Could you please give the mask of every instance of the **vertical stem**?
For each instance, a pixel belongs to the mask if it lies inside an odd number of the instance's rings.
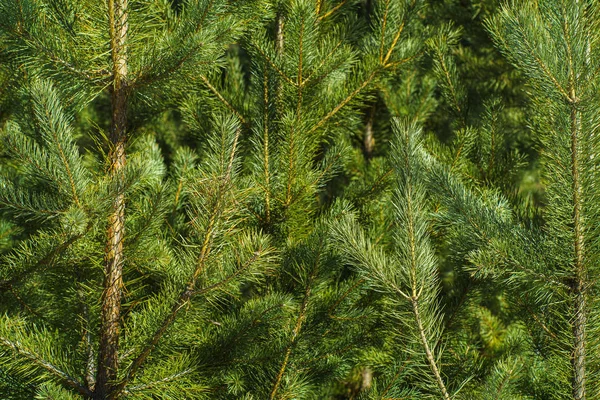
[[[93,391],[95,386],[96,374],[96,361],[94,352],[94,348],[92,340],[92,335],[90,329],[90,320],[89,309],[83,287],[81,286],[81,282],[79,282],[78,292],[78,296],[81,307],[81,314],[83,326],[83,335],[82,339],[84,343],[87,356],[85,372],[85,376],[84,378],[87,388]],[[79,281],[81,279],[79,270],[77,273]]]
[[[276,24],[276,30],[275,47],[276,53],[279,58],[283,55],[284,47],[284,19],[283,10],[280,10],[277,15]],[[278,113],[280,116],[283,112],[283,83],[281,79],[277,82],[275,98]]]
[[[437,384],[444,399],[446,400],[450,400],[450,396],[448,393],[443,380],[440,373],[435,359],[430,349],[423,325],[422,323],[418,306],[418,301],[417,297],[413,295],[411,299],[411,303],[413,308],[413,312],[416,320],[419,332],[420,338],[425,350],[427,360],[432,371],[436,379]]]
[[[288,206],[292,200],[292,187],[295,179],[296,169],[296,164],[294,158],[296,152],[295,139],[295,131],[299,125],[303,95],[303,88],[302,84],[303,78],[303,46],[304,24],[304,20],[303,18],[300,28],[298,58],[297,89],[297,100],[295,124],[291,127],[289,137],[288,160],[288,170],[285,205]]]
[[[280,3],[276,21],[275,44],[275,49],[277,56],[279,60],[282,58],[284,50],[284,20],[285,20],[283,7]],[[283,80],[279,78],[276,83],[274,98],[275,96],[275,108],[276,118],[280,118],[283,114],[284,106],[283,91],[284,93]],[[268,218],[270,219],[270,214]]]
[[[283,53],[284,43],[284,32],[283,34],[284,18],[283,13],[284,12],[280,11],[277,16],[276,25],[276,51],[279,56]]]
[[[435,357],[431,350],[425,329],[422,320],[419,308],[419,300],[420,294],[423,288],[423,284],[419,285],[417,279],[417,272],[420,266],[418,261],[417,250],[417,239],[416,212],[414,203],[415,201],[415,192],[418,191],[418,186],[412,186],[419,183],[414,181],[413,175],[413,168],[409,162],[411,142],[407,129],[405,141],[406,139],[407,148],[404,161],[405,165],[405,170],[406,188],[404,193],[406,201],[406,226],[409,244],[411,296],[407,298],[411,304],[414,317],[416,322],[420,340],[424,350],[428,364],[435,378],[437,385],[444,400],[449,400],[451,399],[439,370]]]
[[[263,130],[263,154],[265,182],[265,203],[266,213],[265,217],[267,223],[270,223],[270,178],[269,155],[269,101],[268,78],[268,70],[266,64],[265,66],[263,85],[264,91],[264,101],[263,108],[264,106]]]
[[[126,42],[128,26],[127,17],[127,0],[108,0],[108,11],[113,71],[111,92],[112,114],[110,138],[111,142],[109,174],[116,183],[114,195],[112,202],[112,213],[109,217],[105,253],[105,269],[104,288],[101,303],[101,326],[97,381],[95,389],[95,398],[100,399],[114,399],[117,395],[113,390],[118,371],[118,358],[123,257],[124,219],[125,204],[124,191],[124,177],[127,116],[127,67]]]
[[[573,344],[572,357],[573,379],[572,383],[573,399],[578,400],[583,400],[587,397],[585,391],[586,371],[586,326],[587,322],[586,305],[585,284],[586,278],[584,260],[584,240],[581,211],[581,186],[579,174],[579,151],[578,136],[580,129],[580,122],[576,105],[576,97],[574,89],[571,89],[571,162],[573,205],[574,239],[575,262],[574,269],[574,275],[571,288],[574,299],[573,306]]]
[[[579,139],[581,132],[581,117],[579,108],[579,100],[576,90],[576,82],[581,78],[581,72],[576,72],[573,53],[571,32],[572,27],[563,4],[563,22],[562,26],[565,39],[569,72],[569,89],[568,98],[570,110],[571,168],[573,212],[572,216],[574,240],[574,267],[571,284],[573,323],[573,344],[571,356],[572,372],[572,394],[574,400],[585,400],[586,396],[586,331],[587,317],[585,288],[587,279],[585,261],[584,227],[582,214],[582,190],[579,172],[579,154],[580,148]],[[579,0],[575,0],[579,6]]]

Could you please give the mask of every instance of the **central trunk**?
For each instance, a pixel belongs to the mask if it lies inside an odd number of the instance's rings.
[[[127,72],[126,41],[128,27],[127,18],[127,0],[109,0],[108,5],[113,73],[113,84],[111,90],[112,113],[110,138],[111,144],[109,155],[110,164],[108,172],[114,185],[112,189],[112,211],[108,221],[107,238],[105,252],[105,269],[104,288],[101,303],[101,324],[98,372],[94,394],[95,399],[115,399],[119,394],[114,390],[118,372],[118,359],[122,280],[125,206],[124,189],[124,169],[126,160],[127,96]]]
[[[586,396],[586,333],[587,317],[585,288],[586,274],[584,255],[584,237],[581,204],[582,191],[579,173],[579,147],[578,138],[580,130],[580,119],[575,104],[571,105],[571,165],[573,201],[574,243],[575,262],[574,275],[571,287],[573,298],[573,345],[571,361],[573,371],[572,384],[573,400],[585,400]],[[572,88],[571,93],[571,101],[575,102],[577,98]]]

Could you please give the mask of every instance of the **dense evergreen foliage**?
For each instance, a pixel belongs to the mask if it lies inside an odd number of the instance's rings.
[[[596,285],[600,272],[600,182],[597,154],[600,149],[600,2],[585,0],[0,0],[0,398],[5,399],[565,399],[600,399],[600,292]]]

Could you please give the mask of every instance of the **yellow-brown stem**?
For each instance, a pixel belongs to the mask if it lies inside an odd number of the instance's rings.
[[[127,19],[127,0],[108,0],[108,12],[113,70],[111,92],[112,113],[110,137],[111,147],[109,154],[110,163],[108,173],[115,184],[113,189],[112,210],[108,220],[107,237],[105,252],[105,274],[103,292],[101,302],[101,323],[98,368],[94,395],[94,399],[116,399],[118,395],[114,388],[118,372],[118,359],[122,280],[125,206],[124,185],[124,170],[126,159],[125,151],[127,138],[126,132],[127,124],[127,65],[126,42],[128,26]]]

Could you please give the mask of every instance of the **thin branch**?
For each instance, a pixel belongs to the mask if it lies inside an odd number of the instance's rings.
[[[226,189],[230,180],[241,128],[238,128],[232,147],[226,174],[219,185],[218,190],[214,197],[214,206],[207,226],[205,231],[202,245],[195,269],[185,289],[178,297],[173,304],[170,311],[134,360],[125,374],[123,379],[116,385],[115,390],[116,394],[122,392],[125,387],[135,376],[137,372],[145,362],[147,358],[175,320],[181,310],[191,299],[195,293],[195,289],[198,278],[203,271],[211,251],[211,245],[214,234],[215,225],[217,224],[217,219],[221,212],[222,191]]]
[[[333,315],[333,312],[341,303],[347,296],[362,284],[365,282],[365,278],[361,278],[353,285],[345,291],[328,310],[328,316],[331,318],[337,318],[337,317]]]
[[[571,293],[574,298],[573,305],[573,345],[571,358],[572,370],[572,391],[574,400],[584,400],[586,396],[586,357],[587,347],[586,343],[587,313],[587,295],[586,291],[587,277],[587,270],[585,260],[585,231],[584,218],[582,214],[583,205],[582,194],[583,190],[580,176],[579,165],[580,149],[579,138],[581,134],[581,117],[576,105],[577,97],[575,90],[574,64],[569,66],[572,73],[570,85],[570,100],[571,114],[570,119],[571,159],[572,195],[573,207],[572,216],[574,240],[573,244],[574,250],[573,276],[571,280]]]
[[[316,178],[309,182],[305,184],[295,193],[290,197],[289,201],[285,203],[286,207],[292,204],[299,199],[305,190],[309,187],[316,184],[332,169],[335,164],[342,156],[341,152],[338,152],[334,158],[331,161],[321,172]]]
[[[499,399],[502,397],[501,395],[504,388],[507,382],[509,381],[512,376],[514,372],[514,369],[510,369],[510,370],[506,372],[506,375],[498,387],[498,388],[496,392],[496,396],[495,398]]]
[[[318,17],[319,22],[320,21],[330,16],[343,6],[347,1],[348,0],[343,0],[335,6],[330,10],[324,14]],[[319,2],[319,11],[317,14],[321,13],[320,12],[320,6],[321,4]]]
[[[456,111],[460,115],[462,112],[456,91],[450,75],[450,72],[446,64],[444,56],[440,50],[436,49],[437,58],[439,62],[447,84],[450,90]],[[464,120],[463,118],[463,128],[464,126]]]
[[[553,84],[556,88],[565,98],[565,99],[569,100],[571,97],[554,76],[546,65],[539,57],[535,52],[533,47],[530,43],[525,32],[521,22],[517,19],[519,23],[518,25],[521,31],[522,41],[530,56],[534,58],[534,59],[538,65],[542,70],[546,76]]]
[[[383,68],[387,69],[391,69],[395,70],[398,67],[402,65],[419,57],[424,54],[424,51],[419,51],[421,52],[416,53],[413,55],[394,62],[389,62],[383,65]]]
[[[263,138],[263,164],[265,180],[264,190],[265,194],[266,222],[270,223],[270,176],[269,153],[269,99],[268,76],[268,69],[264,67],[263,86]]]
[[[252,265],[256,261],[260,258],[262,254],[258,251],[255,251],[253,256],[248,260],[239,268],[233,273],[222,280],[214,284],[209,286],[193,292],[191,296],[199,295],[203,295],[216,289],[227,284],[240,275]]]
[[[312,286],[311,287],[313,281],[316,276],[318,270],[321,257],[321,253],[322,247],[320,247],[311,273],[307,282],[303,299],[300,309],[292,334],[291,340],[286,350],[285,356],[280,368],[273,387],[269,397],[270,400],[274,400],[275,398],[286,370],[292,350],[299,336],[306,313],[309,300],[311,294]],[[321,246],[324,244],[321,241]]]
[[[37,262],[29,268],[22,271],[17,275],[11,278],[0,281],[0,291],[9,290],[11,286],[16,284],[22,281],[29,276],[29,274],[34,272],[41,266],[47,267],[53,261],[56,256],[64,251],[81,238],[91,229],[91,224],[88,224],[84,232],[78,235],[72,236],[64,242],[55,247]]]
[[[52,135],[54,139],[56,146],[57,146],[60,158],[66,170],[75,203],[79,208],[81,205],[77,192],[73,175],[71,169],[67,160],[60,142],[59,141],[56,132],[52,129]],[[47,117],[50,118],[48,110],[46,110]]]
[[[205,75],[199,75],[202,80],[206,85],[216,96],[231,112],[235,114],[238,119],[244,124],[246,123],[246,120],[224,97],[210,82]]]
[[[0,344],[11,349],[15,353],[30,361],[37,366],[43,369],[56,378],[67,387],[74,389],[80,394],[86,397],[90,397],[93,393],[91,391],[74,378],[54,365],[43,359],[34,353],[21,346],[18,342],[14,342],[4,337],[0,337]]]
[[[288,142],[288,169],[286,187],[285,206],[288,207],[292,200],[292,187],[296,170],[296,164],[294,163],[295,147],[296,142],[295,131],[300,122],[301,111],[303,95],[303,88],[302,84],[303,80],[303,43],[305,23],[303,18],[300,26],[298,59],[298,68],[296,85],[297,87],[297,100],[295,117],[295,121],[290,130]]]
[[[381,31],[380,46],[380,61],[383,65],[383,57],[385,38],[385,33],[387,21],[388,14],[389,10],[389,6],[390,0],[386,0],[385,10],[384,12]]]
[[[386,398],[384,396],[390,391],[393,386],[394,382],[396,381],[403,371],[408,365],[411,360],[413,354],[409,354],[409,356],[403,363],[389,383],[384,390],[381,395],[381,399],[379,400],[390,400]]]
[[[276,66],[274,62],[267,56],[257,44],[253,44],[254,46],[261,55],[282,78],[288,83],[293,86],[296,86],[296,82],[295,82]]]
[[[81,280],[81,269],[76,266],[75,271],[77,278],[77,294],[81,309],[82,325],[83,323],[82,341],[86,350],[87,356],[84,381],[85,379],[86,386],[91,390],[93,390],[95,386],[96,362],[94,347],[92,340],[92,334],[90,328],[90,321],[89,308],[87,302],[87,300]]]
[[[337,50],[343,43],[344,42],[340,40],[334,47],[328,54],[324,56],[318,66],[315,68],[313,70],[302,82],[301,85],[304,86],[311,80],[314,74],[318,71],[330,60],[333,55]]]
[[[16,291],[12,285],[9,288],[9,289],[11,293],[23,308],[33,315],[39,318],[45,318],[33,309],[27,304],[24,301],[19,295]]]
[[[546,324],[542,321],[540,319],[530,308],[526,303],[527,302],[523,302],[518,298],[520,297],[516,297],[516,300],[519,305],[524,308],[538,325],[549,335],[555,340],[559,339],[557,335],[548,328]]]
[[[378,71],[374,70],[368,77],[365,81],[364,81],[339,104],[332,110],[328,113],[311,128],[309,130],[306,134],[310,134],[321,127],[324,124],[332,117],[336,114],[358,94],[370,83],[375,76]]]
[[[186,370],[173,374],[159,380],[126,388],[123,391],[123,393],[128,394],[141,391],[152,388],[158,385],[165,383],[171,382],[183,376],[187,375],[193,371],[190,369],[186,369]]]
[[[398,30],[388,51],[382,63],[384,65],[386,65],[393,52],[398,41],[405,26],[405,22],[403,21]]]
[[[415,296],[411,300],[413,311],[418,328],[420,338],[425,350],[427,360],[430,367],[435,377],[437,384],[442,396],[445,400],[450,400],[450,396],[447,390],[438,368],[437,363],[432,353],[426,336],[424,327],[423,327],[418,306],[418,300]]]

